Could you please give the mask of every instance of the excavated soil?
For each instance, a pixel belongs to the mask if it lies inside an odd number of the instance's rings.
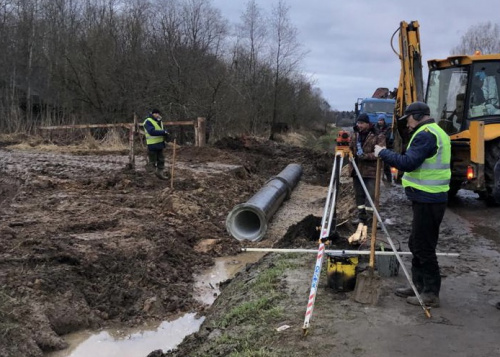
[[[44,352],[66,347],[63,334],[83,329],[113,326],[137,326],[148,320],[162,321],[178,313],[196,311],[206,317],[199,332],[189,336],[173,351],[153,350],[148,357],[240,356],[346,356],[361,357],[384,356],[440,356],[475,357],[500,355],[498,344],[500,288],[500,250],[498,208],[488,207],[473,194],[460,191],[457,199],[451,202],[441,226],[438,251],[459,253],[460,257],[439,257],[442,276],[441,308],[431,310],[432,318],[427,318],[419,306],[410,305],[392,293],[393,288],[406,285],[406,278],[400,266],[399,275],[380,277],[377,303],[373,305],[355,302],[352,291],[338,291],[327,284],[325,263],[320,276],[314,310],[307,336],[302,329],[316,258],[316,253],[269,253],[256,263],[248,265],[231,280],[221,284],[221,293],[210,308],[200,304],[193,296],[194,276],[212,264],[214,257],[238,254],[242,247],[317,248],[318,230],[326,201],[333,156],[285,144],[250,138],[226,138],[206,148],[176,147],[174,186],[144,173],[144,150],[137,155],[135,169],[130,168],[127,150],[104,150],[52,145],[42,140],[24,137],[0,140],[0,356],[42,356]],[[238,242],[225,231],[225,219],[234,205],[245,202],[270,178],[291,163],[300,163],[303,169],[302,179],[271,220],[265,238],[258,243]],[[399,248],[406,251],[412,216],[411,207],[400,186],[382,186],[380,213],[391,238]],[[348,221],[355,211],[351,181],[344,169],[337,204],[337,234],[332,235],[328,248],[345,250],[347,237],[356,229]],[[377,234],[378,243],[388,247],[388,238],[379,230]],[[174,155],[171,145],[166,153],[170,164]],[[410,257],[405,256],[403,260],[409,270]],[[360,258],[360,267],[366,266],[366,258]]]
[[[381,275],[382,269],[376,272],[379,278],[364,287],[361,295],[378,297],[374,303],[360,303],[354,299],[356,291],[342,290],[329,284],[325,263],[320,275],[314,308],[308,329],[304,330],[304,320],[317,255],[293,253],[269,253],[260,261],[237,274],[225,288],[209,310],[199,332],[187,337],[177,349],[165,353],[159,350],[151,352],[148,357],[255,356],[279,357],[285,356],[329,357],[334,356],[369,357],[381,356],[444,357],[454,356],[467,357],[500,356],[498,341],[500,288],[500,261],[498,208],[489,208],[468,193],[460,193],[458,199],[450,205],[441,226],[438,252],[459,253],[459,257],[439,257],[442,278],[441,307],[432,309],[428,318],[421,307],[408,304],[404,299],[393,295],[394,289],[408,284],[401,266],[397,275]],[[407,252],[407,242],[411,225],[411,207],[400,186],[387,187],[383,185],[380,212],[390,237],[397,247]],[[283,247],[317,247],[317,242],[311,242],[311,230],[318,221],[316,215],[291,226],[279,245]],[[377,241],[388,247],[388,237],[378,230]],[[341,237],[328,247],[345,244],[345,236]],[[287,202],[281,210],[293,210],[294,202]],[[282,225],[280,213],[270,225]],[[402,258],[406,268],[410,270],[410,256]],[[344,230],[351,232],[355,229],[347,223]]]
[[[271,177],[291,163],[302,164],[304,184],[326,186],[330,176],[332,155],[254,138],[226,138],[209,147],[177,147],[173,186],[145,172],[144,150],[136,156],[135,169],[130,167],[127,150],[100,150],[95,148],[55,146],[45,140],[17,137],[8,137],[0,143],[0,337],[0,356],[42,356],[43,352],[61,349],[67,346],[61,335],[87,328],[95,328],[116,324],[135,326],[145,320],[162,319],[180,312],[203,310],[204,306],[193,299],[193,276],[213,263],[213,257],[236,254],[242,245],[225,231],[225,218],[234,205],[246,201]],[[168,165],[173,160],[173,146],[166,150]],[[212,243],[200,250],[199,245],[207,241]]]

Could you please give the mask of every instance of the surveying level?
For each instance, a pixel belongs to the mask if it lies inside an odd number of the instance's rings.
[[[345,156],[345,154],[349,154],[350,150],[349,146],[351,141],[350,133],[349,132],[344,130],[340,130],[336,139],[336,146],[335,150],[338,154],[339,152],[343,154],[342,156]]]
[[[338,135],[336,140],[337,146],[349,146],[350,142],[350,136],[348,131],[347,131],[342,130],[338,132]]]

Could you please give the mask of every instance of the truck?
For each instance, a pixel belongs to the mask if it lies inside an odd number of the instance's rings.
[[[395,102],[395,99],[385,98],[376,98],[372,97],[370,98],[359,98],[355,104],[355,113],[357,118],[361,113],[366,113],[369,118],[371,124],[376,124],[380,114],[384,114],[387,125],[392,125]]]
[[[455,196],[460,189],[473,191],[488,203],[496,205],[500,204],[500,102],[499,98],[500,80],[500,54],[482,54],[478,51],[470,55],[456,55],[443,59],[432,59],[427,61],[429,71],[427,85],[424,91],[419,29],[418,21],[402,22],[392,37],[399,32],[399,53],[394,50],[401,62],[401,71],[394,112],[395,119],[393,125],[395,136],[394,146],[396,151],[404,152],[410,138],[405,123],[396,119],[403,116],[405,107],[415,101],[425,101],[429,107],[431,116],[442,129],[451,137],[451,176],[449,197]]]

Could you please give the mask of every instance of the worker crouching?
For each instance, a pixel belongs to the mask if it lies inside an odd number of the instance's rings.
[[[168,180],[168,172],[166,176],[164,172],[165,168],[165,161],[164,150],[166,146],[165,141],[168,136],[168,132],[164,129],[162,121],[161,112],[157,109],[153,109],[143,123],[148,151],[148,162],[146,166],[146,171],[153,173],[160,179],[164,180]]]
[[[374,153],[375,145],[385,146],[385,136],[377,133],[375,129],[370,123],[368,115],[363,113],[358,116],[357,121],[354,127],[354,132],[352,140],[350,142],[350,147],[364,183],[371,197],[374,197],[376,174],[377,158]],[[373,209],[367,197],[359,178],[351,164],[351,175],[353,178],[353,183],[355,194],[355,200],[358,211],[357,216],[351,223],[355,225],[361,223],[366,223],[373,217]]]

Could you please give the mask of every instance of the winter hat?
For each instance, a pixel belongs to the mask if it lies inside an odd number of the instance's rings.
[[[160,114],[161,116],[161,111],[158,109],[153,109],[151,112],[151,114]]]
[[[429,106],[425,103],[424,102],[416,101],[407,106],[404,112],[404,115],[398,120],[403,120],[408,118],[411,115],[413,115],[414,119],[418,121],[424,116],[426,115],[430,115],[430,110]]]
[[[370,121],[368,115],[365,113],[363,113],[359,115],[356,121],[359,122],[370,123]]]
[[[384,115],[386,114],[379,114],[377,119],[378,121],[383,120],[385,124],[385,122],[386,116]]]

